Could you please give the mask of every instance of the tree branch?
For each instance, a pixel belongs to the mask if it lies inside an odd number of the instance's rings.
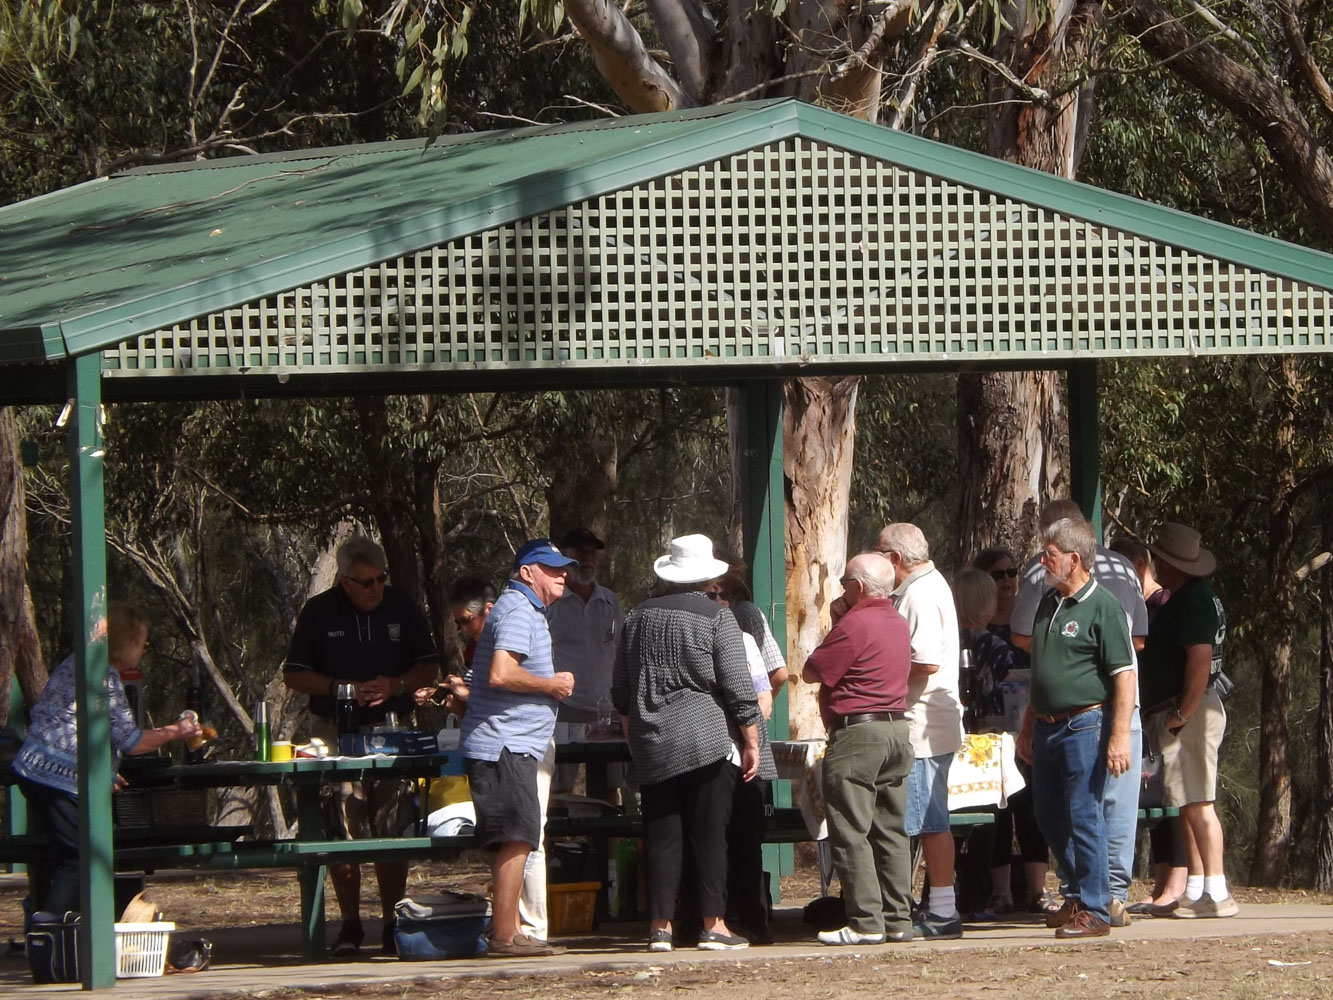
[[[1333,113],[1333,91],[1318,65],[1305,37],[1298,11],[1301,0],[1277,0],[1285,34],[1302,74],[1327,112]]]
[[[636,112],[663,111],[692,106],[695,102],[651,55],[639,34],[619,7],[605,0],[567,0],[565,7],[567,16],[590,46],[600,73],[617,94]]]
[[[1326,236],[1333,236],[1333,162],[1313,130],[1310,122],[1288,94],[1271,81],[1264,80],[1220,51],[1214,44],[1201,42],[1155,0],[1108,0],[1107,6],[1120,14],[1126,27],[1138,37],[1139,44],[1177,75],[1223,105],[1262,139],[1294,189],[1311,208]]]
[[[648,0],[647,5],[653,21],[672,61],[673,66],[692,103],[703,104],[710,89],[711,68],[714,62],[716,26],[710,13],[696,0]]]

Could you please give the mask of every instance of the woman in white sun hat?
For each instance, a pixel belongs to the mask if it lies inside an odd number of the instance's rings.
[[[726,926],[726,832],[736,785],[760,776],[759,727],[763,722],[748,669],[739,627],[731,611],[702,592],[704,584],[728,572],[728,563],[714,557],[711,539],[694,533],[672,540],[669,553],[655,561],[654,572],[666,585],[665,594],[640,603],[626,618],[613,673],[612,700],[621,717],[631,752],[631,779],[640,786],[648,875],[650,922],[649,951],[672,951],[672,923],[684,857],[692,857],[703,928],[697,943],[701,950],[746,948],[749,942]]]

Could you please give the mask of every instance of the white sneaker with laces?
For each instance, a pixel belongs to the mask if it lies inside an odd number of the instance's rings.
[[[818,932],[818,939],[822,944],[834,946],[849,945],[868,945],[883,944],[885,940],[885,934],[869,934],[858,932],[847,925],[837,930]]]

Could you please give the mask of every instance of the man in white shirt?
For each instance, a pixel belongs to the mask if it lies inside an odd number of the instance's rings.
[[[604,542],[587,528],[575,528],[566,534],[560,544],[561,552],[578,563],[567,576],[565,595],[548,608],[547,615],[552,639],[555,668],[575,674],[575,694],[559,705],[556,737],[559,743],[581,735],[584,727],[598,723],[599,704],[610,712],[610,692],[612,671],[624,616],[615,593],[597,583],[597,573]],[[579,764],[557,765],[552,786],[552,792],[572,792],[578,774]],[[608,766],[608,792],[613,793],[623,781],[623,765]]]
[[[963,927],[956,906],[954,884],[954,847],[948,807],[948,775],[950,762],[963,741],[962,710],[959,687],[959,632],[955,607],[949,584],[930,561],[927,539],[917,526],[899,521],[883,528],[875,549],[893,564],[896,586],[890,596],[908,624],[911,637],[911,664],[908,682],[907,717],[915,761],[908,785],[907,835],[920,837],[927,875],[928,907],[913,927],[916,937],[946,939],[962,937]]]

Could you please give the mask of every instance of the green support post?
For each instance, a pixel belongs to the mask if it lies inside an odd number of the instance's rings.
[[[749,381],[742,386],[743,454],[741,492],[745,558],[751,569],[754,602],[766,615],[779,648],[787,650],[785,551],[785,494],[783,480],[783,384],[778,380]],[[780,900],[779,875],[794,871],[794,852],[791,845],[765,845],[765,868],[770,874],[773,900]],[[775,698],[769,728],[771,739],[789,738],[788,694],[784,689]],[[791,806],[789,783],[781,780],[774,786],[774,801],[776,806]]]
[[[1069,427],[1071,451],[1071,497],[1080,505],[1093,528],[1095,537],[1101,542],[1103,536],[1100,479],[1098,382],[1098,363],[1094,360],[1073,362],[1067,369],[1067,377],[1069,404]]]
[[[80,971],[84,989],[109,988],[115,984],[114,887],[112,856],[112,784],[107,679],[108,672],[107,645],[104,625],[107,602],[103,472],[103,451],[100,355],[95,353],[71,359],[68,370],[69,409],[67,430],[70,455],[71,540],[76,631],[73,641],[76,665],[79,789],[81,903],[84,933],[80,935]]]

